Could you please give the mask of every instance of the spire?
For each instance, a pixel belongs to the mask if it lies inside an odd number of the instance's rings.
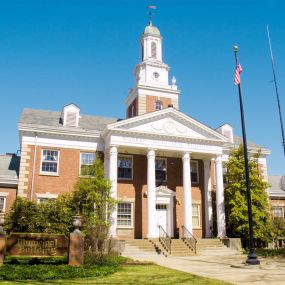
[[[152,11],[156,9],[156,6],[150,5],[146,8],[148,8],[149,22],[149,26],[152,26],[152,20],[154,12]]]

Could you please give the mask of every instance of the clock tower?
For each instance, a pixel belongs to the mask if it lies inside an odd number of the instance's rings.
[[[156,111],[171,106],[177,109],[179,108],[178,99],[180,92],[177,88],[175,77],[172,77],[171,84],[169,84],[169,66],[162,61],[162,37],[157,27],[153,26],[151,20],[148,26],[146,26],[144,32],[141,37],[141,61],[135,68],[134,73],[136,82],[134,88],[130,89],[129,94],[126,100],[127,114],[127,118],[144,114],[144,113]]]

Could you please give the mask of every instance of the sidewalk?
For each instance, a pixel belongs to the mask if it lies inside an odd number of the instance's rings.
[[[285,285],[285,259],[271,259],[273,258],[260,259],[261,263],[259,266],[253,266],[245,265],[246,255],[215,256],[168,257],[152,254],[148,254],[143,253],[141,254],[128,254],[127,256],[136,260],[146,260],[154,262],[159,265],[178,270],[198,275],[221,280],[229,282],[233,284],[252,285],[261,285],[265,284],[272,285]]]

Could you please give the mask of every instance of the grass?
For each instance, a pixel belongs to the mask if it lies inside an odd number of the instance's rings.
[[[279,257],[284,258],[285,256],[285,248],[274,249],[262,248],[255,248],[255,252],[257,256],[268,257]],[[244,250],[244,253],[247,254],[250,252],[248,250]]]
[[[4,281],[0,282],[1,285],[24,285],[38,285],[42,284],[47,285],[53,285],[57,284],[64,285],[74,285],[85,284],[89,285],[94,284],[136,284],[140,285],[147,284],[155,284],[170,285],[177,284],[206,285],[229,285],[230,283],[206,278],[170,269],[156,265],[145,265],[125,265],[121,266],[119,270],[115,273],[111,275],[105,277],[93,278],[75,279],[69,280],[62,280],[43,282],[29,281],[18,281],[20,282],[12,281]]]

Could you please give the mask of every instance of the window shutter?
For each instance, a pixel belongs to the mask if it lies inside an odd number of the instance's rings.
[[[77,127],[77,114],[74,112],[67,112],[66,115],[66,124],[65,124],[66,126]]]

